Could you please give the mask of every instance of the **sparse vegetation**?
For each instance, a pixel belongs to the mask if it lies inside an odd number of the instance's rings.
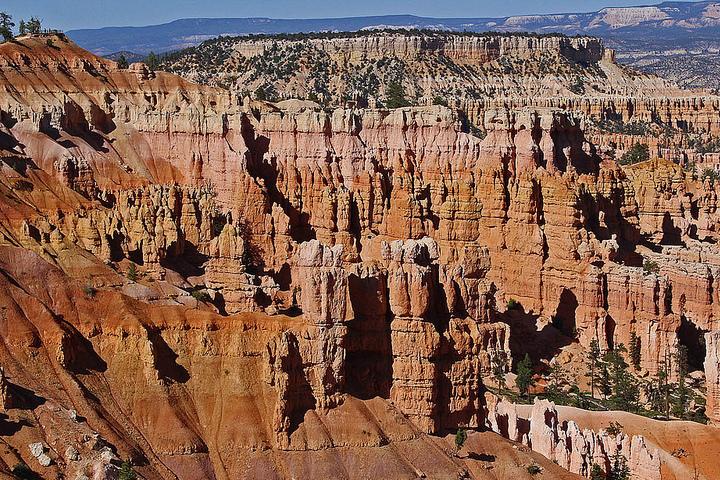
[[[618,163],[622,165],[631,165],[649,160],[650,158],[649,148],[647,144],[636,143],[627,151],[622,155]]]
[[[720,174],[714,169],[710,168],[706,168],[702,171],[701,178],[704,181],[709,179],[710,183],[714,185],[718,180],[720,178]]]
[[[86,297],[91,299],[94,298],[97,293],[97,292],[96,288],[89,284],[88,284],[83,287],[83,291]]]
[[[527,467],[527,472],[532,476],[538,475],[538,474],[542,473],[542,469],[539,465],[535,464],[532,464]]]
[[[211,300],[210,296],[206,290],[202,289],[196,289],[191,291],[191,296],[200,302],[208,302]]]
[[[658,263],[654,261],[649,259],[645,259],[643,263],[643,272],[646,274],[658,274],[660,270],[659,264]]]
[[[527,397],[529,389],[534,385],[532,362],[529,355],[526,352],[524,359],[518,363],[517,368],[516,385],[521,395]]]
[[[622,134],[632,136],[648,136],[650,132],[652,125],[646,122],[640,121],[626,122],[619,120],[604,119],[598,122],[598,128],[602,131],[609,133]]]
[[[514,299],[515,298],[510,298],[507,302],[507,310],[513,310],[519,307],[520,306],[519,302]]]
[[[464,444],[467,439],[467,433],[465,429],[461,428],[459,428],[456,433],[455,438],[455,442],[456,450],[458,451],[462,448]]]
[[[117,65],[119,69],[126,69],[130,66],[129,65],[127,58],[123,55],[121,54],[118,59],[117,61]]]
[[[12,21],[12,17],[8,13],[4,12],[0,12],[0,36],[2,36],[3,40],[7,42],[14,38],[13,28],[16,24]]]
[[[128,279],[134,282],[138,280],[139,275],[135,263],[131,263],[128,269],[127,276]]]
[[[614,421],[609,424],[609,425],[605,430],[608,434],[609,435],[613,437],[617,437],[619,435],[623,432],[623,426],[618,422]]]
[[[137,480],[137,475],[133,468],[131,461],[127,460],[129,461],[124,461],[121,465],[119,474],[118,479],[121,480]]]

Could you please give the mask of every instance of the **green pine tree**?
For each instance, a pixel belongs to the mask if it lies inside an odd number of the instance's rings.
[[[568,403],[567,395],[562,391],[562,385],[568,381],[564,371],[556,361],[550,364],[550,369],[548,373],[548,385],[545,392],[546,397],[557,404],[564,405]]]
[[[126,69],[130,66],[129,65],[127,58],[123,55],[121,54],[118,59],[117,61],[117,65],[119,69]]]
[[[492,375],[498,389],[498,393],[501,395],[507,388],[505,377],[508,367],[508,361],[507,354],[503,351],[501,351],[496,353],[492,356],[491,361]]]
[[[155,71],[159,66],[160,61],[159,57],[155,53],[151,51],[146,57],[144,62],[150,71]]]
[[[32,17],[25,23],[27,33],[34,34],[40,34],[42,30],[42,24],[41,20],[36,17]]]
[[[631,334],[629,345],[629,354],[632,366],[636,371],[640,370],[641,358],[641,349],[640,340],[634,331]]]
[[[462,447],[467,439],[467,432],[463,429],[461,428],[457,430],[455,437],[455,441],[456,451],[459,451]]]
[[[15,25],[12,21],[12,17],[8,13],[4,12],[0,12],[0,36],[2,36],[5,41],[11,41],[14,37],[13,30],[12,30]]]
[[[610,398],[610,404],[612,408],[630,412],[637,411],[640,393],[639,386],[633,375],[628,370],[629,365],[625,361],[623,354],[627,352],[623,344],[619,344],[616,348],[605,355],[605,360],[609,366],[610,379],[612,386],[612,395]]]
[[[535,383],[533,376],[532,362],[528,353],[527,352],[524,358],[517,366],[517,374],[515,382],[520,394],[527,397],[530,386],[531,388]]]
[[[599,390],[602,395],[604,400],[607,400],[608,396],[612,394],[612,386],[610,378],[610,373],[607,364],[603,362],[601,365],[599,380]]]
[[[595,387],[599,372],[599,362],[601,354],[599,344],[596,338],[591,341],[589,350],[587,354],[587,362],[586,364],[588,371],[590,381],[591,393],[591,397],[595,399]]]
[[[680,418],[684,418],[687,416],[688,406],[691,395],[690,389],[687,387],[686,382],[688,371],[688,354],[687,347],[682,345],[678,347],[678,351],[676,355],[676,366],[678,373],[678,381],[676,389],[676,394],[673,399],[672,412],[675,417]]]
[[[603,472],[602,467],[596,463],[595,462],[592,466],[590,474],[590,480],[606,480],[606,476],[604,470]]]
[[[385,104],[387,108],[397,108],[409,106],[410,104],[406,98],[404,88],[401,82],[390,82],[387,87],[386,92],[386,99]]]
[[[607,476],[606,475],[607,480],[629,480],[630,476],[630,472],[629,468],[627,464],[627,459],[623,455],[618,452],[612,458],[612,464]]]

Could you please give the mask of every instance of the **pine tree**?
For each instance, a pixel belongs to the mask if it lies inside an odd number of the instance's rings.
[[[131,263],[128,270],[127,275],[128,279],[134,282],[136,282],[138,278],[138,273],[136,265],[133,263]]]
[[[123,55],[121,54],[118,59],[117,61],[117,65],[119,69],[126,69],[130,66],[129,65],[127,58]]]
[[[610,374],[608,367],[606,363],[602,363],[599,380],[599,388],[600,392],[603,396],[603,400],[607,400],[608,396],[612,393]]]
[[[158,67],[160,62],[159,58],[155,53],[151,51],[147,56],[144,63],[145,63],[150,71],[155,71]]]
[[[15,25],[12,21],[12,17],[5,12],[0,12],[0,35],[3,37],[4,41],[11,41],[14,37],[12,29]]]
[[[36,17],[32,17],[25,23],[27,33],[34,34],[40,34],[42,30],[42,25],[41,20]]]
[[[24,20],[20,20],[19,25],[19,34],[21,35],[25,35],[27,32],[26,24]]]
[[[467,438],[467,433],[463,428],[459,428],[456,433],[455,437],[455,441],[456,451],[457,453],[461,449],[465,442]]]
[[[629,352],[631,363],[635,370],[640,370],[641,358],[641,349],[640,340],[634,331],[631,333],[629,345]]]
[[[524,359],[518,363],[517,368],[516,385],[521,395],[527,396],[530,387],[532,387],[535,383],[533,377],[532,362],[529,355],[526,352]]]
[[[676,355],[676,365],[678,373],[678,381],[672,409],[673,415],[679,418],[685,418],[690,398],[690,391],[686,384],[686,380],[688,371],[688,354],[687,347],[683,345],[678,347],[678,351]]]
[[[545,394],[547,398],[556,403],[561,404],[567,404],[567,399],[565,394],[562,390],[562,384],[568,382],[564,371],[557,362],[553,362],[550,366],[548,377],[549,382]]]
[[[627,464],[627,460],[622,454],[618,452],[612,458],[612,465],[609,471],[607,477],[606,475],[607,480],[628,480],[630,477],[630,472],[629,468]]]
[[[592,466],[590,474],[590,480],[606,480],[606,476],[604,470],[603,472],[602,467],[596,463],[595,462]]]
[[[612,395],[610,399],[612,408],[631,412],[637,410],[639,398],[639,387],[634,377],[628,370],[628,364],[624,361],[623,353],[627,352],[623,344],[619,344],[614,350],[607,353],[605,359],[609,366],[610,372],[610,380],[612,384]]]
[[[507,388],[505,377],[507,371],[508,361],[507,355],[503,350],[494,354],[491,360],[492,374],[497,386],[500,396]]]
[[[598,376],[598,362],[600,358],[601,353],[598,341],[594,338],[591,342],[587,357],[587,366],[589,374],[591,390],[591,397],[594,399],[596,381]]]
[[[386,92],[386,101],[385,103],[388,108],[397,108],[409,106],[410,104],[405,97],[405,93],[404,88],[401,82],[390,82],[387,87]]]

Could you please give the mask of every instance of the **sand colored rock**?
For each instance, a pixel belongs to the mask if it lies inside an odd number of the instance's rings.
[[[595,431],[588,429],[581,429],[574,420],[561,422],[554,404],[546,400],[536,400],[532,408],[523,408],[527,417],[518,416],[518,407],[504,400],[490,399],[487,425],[490,429],[514,441],[521,441],[562,467],[583,477],[589,477],[593,465],[597,464],[607,473],[611,467],[613,457],[619,453],[627,459],[631,475],[635,478],[650,480],[661,476],[661,458],[658,450],[650,447],[642,436],[621,434],[614,437],[603,430]]]

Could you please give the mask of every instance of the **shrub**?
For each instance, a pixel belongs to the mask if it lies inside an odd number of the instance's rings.
[[[132,281],[136,282],[138,278],[138,274],[136,265],[133,263],[131,263],[127,273],[127,278]]]
[[[541,473],[542,469],[539,465],[535,464],[532,464],[527,467],[527,471],[530,475],[534,476]]]
[[[120,55],[120,56],[117,61],[117,65],[119,69],[125,69],[129,68],[129,64],[127,59],[126,59],[125,55]]]
[[[84,285],[83,290],[84,294],[89,298],[94,298],[97,292],[97,290],[91,285]]]
[[[718,179],[720,178],[720,174],[715,170],[710,168],[705,168],[702,173],[701,178],[703,181],[707,179],[713,184],[715,184]]]
[[[23,180],[17,180],[12,184],[12,188],[17,191],[27,192],[31,192],[35,189],[34,188],[33,184],[27,181]]]
[[[650,158],[649,148],[648,145],[636,143],[627,151],[623,154],[619,161],[620,165],[631,165],[649,160]]]
[[[194,290],[191,292],[191,296],[197,300],[201,302],[206,302],[211,300],[210,295],[204,290]]]
[[[620,434],[622,433],[623,426],[618,422],[614,421],[612,422],[611,422],[609,426],[605,429],[608,434],[614,437],[616,437]]]
[[[519,302],[512,298],[510,298],[507,302],[507,310],[512,310],[516,309],[519,305]]]
[[[649,274],[651,273],[658,274],[660,270],[658,263],[648,259],[645,259],[643,263],[643,269],[644,273]]]
[[[118,478],[120,480],[137,480],[137,475],[134,470],[130,461],[126,461],[121,464],[121,466]]]
[[[461,449],[465,442],[467,438],[467,432],[463,429],[461,428],[457,430],[455,437],[455,443],[457,450]]]
[[[447,107],[449,106],[448,102],[444,97],[440,96],[435,96],[433,100],[433,105],[438,105]]]
[[[583,79],[580,77],[576,77],[575,81],[574,82],[569,88],[571,92],[579,95],[585,93],[585,87]]]

